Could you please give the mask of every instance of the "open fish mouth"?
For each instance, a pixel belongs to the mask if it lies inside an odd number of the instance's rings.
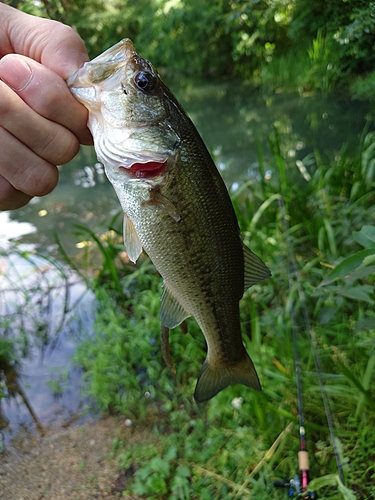
[[[145,163],[134,163],[128,168],[124,167],[120,167],[119,166],[120,170],[124,170],[128,173],[131,173],[133,177],[140,179],[153,178],[163,173],[167,164],[168,159],[163,162],[150,161]]]

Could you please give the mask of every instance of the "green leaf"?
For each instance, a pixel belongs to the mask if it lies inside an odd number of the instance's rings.
[[[374,262],[375,264],[375,253],[374,251],[373,255],[370,255],[364,258],[362,265],[364,267],[366,267],[372,265]],[[370,273],[372,271],[369,271],[369,275]]]
[[[337,250],[336,245],[334,232],[331,224],[329,220],[325,218],[324,220],[323,218],[324,225],[326,232],[330,249],[331,254],[334,256],[338,255],[337,254]]]
[[[251,221],[251,229],[255,229],[255,227],[264,213],[274,201],[281,199],[281,196],[278,194],[272,194],[267,200],[263,202],[254,215]]]
[[[362,227],[361,231],[357,232],[356,231],[352,232],[352,236],[354,240],[355,241],[361,245],[366,248],[374,248],[375,250],[375,227],[373,226],[366,225]]]
[[[331,486],[336,486],[337,482],[337,476],[334,474],[330,474],[317,478],[315,478],[309,482],[309,491],[318,490],[324,487]]]
[[[367,390],[363,387],[362,383],[352,370],[347,367],[342,363],[340,362],[336,362],[339,369],[341,373],[353,383],[355,387],[357,387],[361,394],[363,394],[368,406],[373,410],[375,410],[375,403],[368,390]]]
[[[177,455],[178,449],[176,445],[171,445],[165,454],[164,459],[165,460],[169,462],[176,459]]]
[[[365,301],[369,303],[374,303],[374,301],[368,294],[368,292],[372,292],[373,291],[372,287],[371,287],[367,285],[362,285],[364,286],[356,286],[349,288],[342,288],[337,291],[338,294],[351,299]]]
[[[339,278],[343,278],[352,272],[360,266],[363,262],[366,257],[374,255],[374,249],[366,249],[358,252],[353,255],[342,260],[330,273],[325,280],[323,280],[319,286],[324,286]]]
[[[349,489],[340,481],[338,483],[338,489],[340,493],[341,493],[344,500],[357,500],[357,496],[356,495],[353,491]]]
[[[315,491],[328,486],[337,486],[342,498],[345,500],[356,500],[356,496],[353,491],[345,487],[341,481],[338,475],[332,474],[324,476],[314,479],[310,482],[308,487],[308,491]]]
[[[182,464],[178,466],[176,470],[176,475],[183,477],[188,477],[191,475],[191,471],[189,467],[187,465],[183,464]]]

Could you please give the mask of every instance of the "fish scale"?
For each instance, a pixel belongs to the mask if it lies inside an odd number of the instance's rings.
[[[271,275],[262,260],[243,245],[237,220],[227,189],[202,140],[191,121],[150,63],[137,54],[131,41],[125,39],[85,65],[67,81],[73,95],[89,109],[88,125],[92,131],[98,159],[104,163],[107,176],[112,183],[124,212],[124,241],[130,259],[135,262],[144,248],[164,280],[160,316],[162,324],[162,348],[167,364],[171,365],[168,341],[168,330],[180,324],[189,316],[194,316],[204,335],[207,345],[207,356],[200,373],[194,395],[197,402],[207,401],[228,385],[240,383],[260,391],[260,383],[254,366],[242,342],[240,322],[239,303],[245,289]]]

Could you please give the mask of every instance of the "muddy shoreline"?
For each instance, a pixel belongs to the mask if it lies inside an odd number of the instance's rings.
[[[127,431],[115,418],[110,417],[103,419],[90,419],[81,426],[73,426],[67,429],[47,430],[44,436],[34,434],[24,431],[19,432],[10,445],[0,455],[0,500],[61,500],[65,499],[80,500],[99,499],[114,500],[121,496],[120,492],[124,489],[124,484],[119,484],[122,476],[117,462],[113,457],[113,439],[117,437],[126,438]]]

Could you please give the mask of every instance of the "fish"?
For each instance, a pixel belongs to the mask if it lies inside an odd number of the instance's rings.
[[[163,279],[160,313],[162,329],[162,351],[167,365],[172,366],[168,337],[169,330],[183,324],[188,317],[194,317],[206,340],[207,354],[196,383],[194,398],[198,403],[207,401],[229,385],[242,384],[260,392],[261,388],[255,367],[243,344],[240,320],[239,302],[247,288],[272,275],[261,259],[244,245],[237,219],[228,191],[202,139],[191,120],[182,108],[153,65],[137,53],[131,39],[123,39],[82,67],[66,81],[71,92],[88,110],[88,126],[91,131],[98,160],[103,163],[106,174],[117,195],[124,213],[123,233],[125,246],[130,260],[135,263],[144,249]]]

